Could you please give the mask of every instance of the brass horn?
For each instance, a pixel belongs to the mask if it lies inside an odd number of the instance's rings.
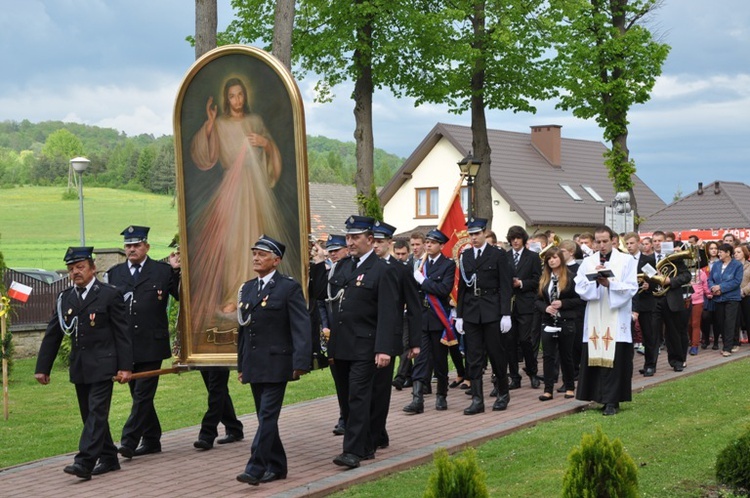
[[[697,246],[685,244],[683,250],[675,252],[665,257],[660,261],[656,265],[657,274],[651,277],[644,274],[638,274],[638,282],[647,281],[651,284],[657,285],[653,292],[654,296],[663,296],[669,291],[670,286],[665,284],[667,278],[672,279],[677,275],[677,270],[676,261],[685,260],[687,268],[691,270],[699,265],[699,258]],[[692,285],[691,283],[686,285]]]
[[[552,243],[548,243],[546,247],[541,250],[539,254],[540,259],[544,260],[543,259],[545,254],[551,247],[558,247],[561,242],[561,238],[556,234],[555,233]]]

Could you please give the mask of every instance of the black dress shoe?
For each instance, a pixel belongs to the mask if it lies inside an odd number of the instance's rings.
[[[154,446],[142,444],[133,452],[133,456],[141,456],[149,454],[160,453],[161,451],[161,446]]]
[[[412,387],[413,383],[412,379],[407,379],[403,381],[403,387],[406,388]]]
[[[648,367],[644,369],[643,368],[642,372],[645,377],[650,377],[654,376],[655,372],[655,369],[651,367]]]
[[[541,383],[539,379],[536,375],[531,375],[530,378],[531,387],[534,389],[538,389],[540,387]]]
[[[236,442],[241,441],[244,439],[244,435],[228,434],[225,437],[221,438],[216,441],[217,444],[227,444]]]
[[[461,385],[463,381],[463,379],[459,380],[455,380],[453,381],[449,384],[449,388],[453,389],[454,388],[459,387],[459,385]]]
[[[351,468],[356,468],[360,466],[360,458],[356,455],[349,453],[343,453],[334,458],[333,463],[340,466]]]
[[[566,385],[562,385],[555,390],[559,393],[563,393],[567,391],[567,390],[565,386]]]
[[[673,367],[674,371],[677,372],[681,372],[684,370],[684,366],[682,364],[676,363],[675,364]]]
[[[84,467],[83,464],[75,463],[67,466],[63,469],[65,473],[73,475],[80,478],[84,480],[90,480],[91,478],[92,472]]]
[[[255,486],[259,485],[260,481],[259,477],[252,476],[251,474],[245,473],[244,472],[236,476],[236,480],[240,482]]]
[[[509,390],[513,390],[518,389],[521,387],[521,381],[519,380],[512,380],[509,384]]]
[[[436,395],[436,400],[435,409],[438,411],[444,411],[448,409],[446,395],[437,394],[439,395]]]
[[[122,445],[118,450],[118,453],[124,457],[131,460],[134,455],[135,451],[133,448],[126,446]]]
[[[496,386],[495,386],[491,392],[490,392],[489,396],[492,397],[497,397],[498,393],[498,390]]]
[[[544,393],[538,397],[539,400],[545,402],[543,401],[548,401],[553,399],[553,394],[551,393],[546,392]]]
[[[193,443],[194,448],[202,450],[209,450],[213,448],[213,443],[209,441],[200,439]]]
[[[604,405],[603,414],[605,416],[610,416],[618,414],[618,410],[615,403],[608,403]]]
[[[119,462],[115,460],[111,462],[99,462],[94,468],[91,473],[91,475],[100,475],[105,474],[112,471],[116,471],[121,469]]]
[[[265,483],[272,482],[276,480],[286,479],[287,475],[286,473],[277,473],[269,471],[266,471],[262,477],[259,480],[260,483]]]
[[[495,411],[502,411],[506,410],[509,403],[510,397],[508,393],[498,396],[496,400],[493,405],[492,410]]]
[[[396,390],[400,391],[402,390],[404,386],[404,382],[400,379],[395,379],[392,381],[392,385]]]
[[[345,434],[345,427],[341,425],[337,425],[332,431],[334,435],[340,436]]]

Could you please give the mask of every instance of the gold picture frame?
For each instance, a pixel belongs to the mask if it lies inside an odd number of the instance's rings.
[[[175,101],[174,116],[175,155],[182,278],[176,354],[179,366],[236,366],[236,338],[239,327],[236,315],[237,293],[241,284],[254,277],[251,247],[262,233],[286,244],[286,252],[279,271],[298,280],[306,292],[308,270],[308,235],[310,231],[306,139],[303,104],[300,92],[290,72],[275,58],[263,50],[243,45],[228,45],[210,51],[195,62],[184,78]]]

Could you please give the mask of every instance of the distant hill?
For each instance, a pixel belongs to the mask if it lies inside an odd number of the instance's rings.
[[[66,185],[68,180],[68,160],[82,154],[91,160],[91,167],[86,174],[87,185],[169,194],[175,190],[173,136],[155,137],[149,133],[131,137],[114,129],[58,121],[32,122],[0,121],[0,186],[23,185]],[[318,136],[308,138],[309,181],[353,185],[356,168],[355,142],[346,142]],[[383,186],[401,165],[404,159],[377,148],[374,153],[376,186]]]

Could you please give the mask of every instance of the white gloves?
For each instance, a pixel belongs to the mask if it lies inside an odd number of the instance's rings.
[[[500,323],[500,329],[501,333],[505,334],[511,330],[512,324],[511,317],[506,315],[507,316],[502,316]]]
[[[588,245],[584,244],[580,244],[580,247],[585,255],[589,256],[593,254],[594,252]]]
[[[417,283],[421,285],[424,281],[425,277],[420,270],[414,270],[413,274],[414,278],[417,282]]]
[[[455,324],[456,331],[460,334],[464,335],[463,323],[463,319],[461,318],[457,318]]]

